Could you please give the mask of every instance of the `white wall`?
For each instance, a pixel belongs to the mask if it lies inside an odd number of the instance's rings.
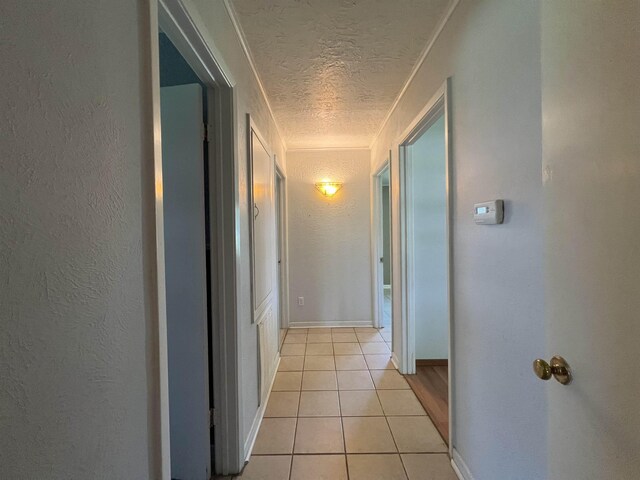
[[[446,209],[446,165],[444,116],[441,116],[409,149],[413,205],[413,233],[414,253],[413,257],[415,302],[415,359],[447,359],[449,346],[448,277],[448,257]]]
[[[541,207],[540,25],[539,2],[487,0],[481,2],[462,0],[373,146],[372,167],[377,168],[384,160],[390,147],[448,76],[452,77],[453,215],[453,242],[455,349],[454,361],[456,389],[452,401],[455,418],[453,445],[477,480],[517,478],[521,480],[546,479],[546,426],[539,416],[547,407],[543,389],[531,372],[531,363],[543,350],[545,336]],[[472,222],[473,203],[496,198],[506,199],[506,222],[499,226],[477,226]],[[393,219],[398,220],[398,173],[397,152],[393,152]],[[398,250],[394,248],[394,279],[399,275]],[[394,304],[394,318],[399,318],[399,304]],[[394,226],[394,242],[398,241],[398,229]]]
[[[0,460],[3,475],[13,478],[158,478],[159,460],[156,349],[152,270],[154,197],[150,92],[150,37],[147,2],[114,1],[107,4],[93,0],[58,3],[8,0],[2,3],[0,36],[2,124],[7,126],[0,138],[0,257],[1,307],[0,336],[0,418],[7,419],[0,433]],[[258,408],[257,326],[251,324],[248,240],[248,205],[245,113],[250,113],[284,168],[284,146],[222,2],[187,1],[187,6],[206,38],[235,79],[236,121],[240,207],[239,211],[240,263],[238,290],[242,436],[247,439]]]
[[[147,341],[153,336],[149,263],[154,239],[142,215],[153,215],[153,179],[151,147],[151,112],[149,107],[148,28],[144,8],[131,1],[102,2],[94,0],[60,2],[5,0],[0,8],[0,105],[0,285],[0,476],[13,479],[158,478],[155,404],[151,397],[156,388],[148,362],[153,349]]]
[[[321,150],[293,151],[287,154],[288,180],[288,200],[290,283],[290,321],[292,326],[372,324],[370,233],[370,150],[357,150]],[[324,178],[345,183],[334,197],[326,198],[313,185]],[[305,306],[298,306],[298,297],[304,297]]]
[[[249,233],[247,159],[247,140],[246,114],[250,113],[253,120],[283,169],[285,168],[285,149],[263,95],[248,62],[223,2],[212,2],[208,0],[187,0],[186,3],[197,24],[201,27],[204,38],[220,52],[222,59],[236,82],[234,88],[236,104],[237,162],[238,167],[240,208],[239,215],[239,233],[241,241],[238,257],[241,262],[237,289],[238,302],[241,396],[241,424],[243,438],[247,440],[255,424],[258,409],[258,377],[257,326],[251,323],[252,310],[251,306]],[[278,296],[273,294],[270,306],[274,306]]]

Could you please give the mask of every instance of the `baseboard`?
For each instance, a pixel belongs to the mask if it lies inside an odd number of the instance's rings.
[[[454,447],[451,461],[452,467],[454,471],[460,480],[474,480],[473,476],[455,448]]]
[[[244,443],[245,461],[246,463],[249,459],[254,446],[261,423],[263,419],[266,408],[275,380],[281,358],[279,354],[277,359],[266,398],[256,413],[248,436]]]
[[[416,366],[448,366],[448,359],[416,359]]]
[[[355,327],[372,327],[373,323],[368,320],[364,320],[360,321],[355,321],[333,322],[323,322],[319,321],[311,322],[289,322],[289,328],[293,329],[298,328],[311,328],[315,327],[324,328]]]
[[[396,369],[400,370],[400,363],[398,358],[397,357],[395,352],[392,352],[391,360]]]

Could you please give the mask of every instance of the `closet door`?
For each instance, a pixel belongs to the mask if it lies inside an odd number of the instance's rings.
[[[253,320],[256,325],[257,346],[259,354],[258,363],[258,387],[257,394],[259,404],[265,399],[267,389],[274,374],[278,355],[277,328],[273,311],[278,308],[275,284],[277,277],[277,264],[275,244],[276,226],[274,200],[274,159],[264,139],[256,129],[252,122],[248,118],[249,143],[248,141],[250,184],[250,206],[252,210],[251,227],[251,251]]]
[[[273,289],[274,277],[274,235],[275,237],[273,202],[273,160],[263,140],[252,127],[250,144],[251,152],[252,202],[253,216],[252,253],[254,318],[257,322],[267,306]]]

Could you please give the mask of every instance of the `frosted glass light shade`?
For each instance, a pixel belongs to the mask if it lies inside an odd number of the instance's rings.
[[[342,183],[336,182],[319,182],[314,185],[324,196],[330,197],[336,194],[338,190],[342,187]]]

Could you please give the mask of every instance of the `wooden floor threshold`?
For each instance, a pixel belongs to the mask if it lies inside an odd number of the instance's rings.
[[[417,365],[415,375],[404,375],[407,381],[422,405],[432,420],[438,431],[446,443],[449,444],[448,390],[448,367],[440,365],[436,366],[431,366]]]

